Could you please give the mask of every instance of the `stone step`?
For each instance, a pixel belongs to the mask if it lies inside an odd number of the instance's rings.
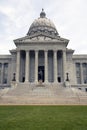
[[[72,104],[77,103],[77,104],[81,102],[81,104],[87,102],[87,93],[77,89],[78,88],[66,87],[62,86],[64,85],[53,85],[55,86],[51,85],[43,85],[45,86],[39,85],[41,86],[29,85],[27,86],[21,85],[20,86],[13,88],[8,89],[8,91],[6,90],[4,90],[4,92],[2,96],[1,97],[2,101],[1,99],[0,102],[4,102],[8,101],[6,102],[11,103],[28,104],[63,104],[70,103]]]
[[[67,104],[71,105],[69,104],[87,104],[87,99],[86,101],[87,98],[81,99],[76,98],[78,97],[70,98],[50,98],[49,97],[47,98],[48,97],[44,98],[35,97],[37,98],[31,97],[32,98],[24,96],[23,97],[19,96],[20,97],[11,96],[13,97],[8,96],[4,96],[2,100],[1,102],[0,100],[0,103],[6,104],[4,103],[9,104],[32,104],[36,105],[34,104],[41,105],[47,105],[45,104],[50,105],[48,104],[52,105],[55,104],[53,105],[61,104],[66,105]]]
[[[37,96],[44,97],[53,97],[54,95],[54,97],[59,93],[60,95],[61,92],[60,91],[64,88],[62,86],[60,87],[56,87],[58,88],[51,86],[46,86],[42,87],[40,86],[36,87],[38,86],[32,86],[34,87],[30,86],[25,87],[27,86],[23,87],[21,87],[13,88],[8,91],[6,95],[15,96],[22,96],[20,95],[24,96],[28,96],[31,97],[29,96],[34,97],[32,96],[36,97],[35,96],[39,97]],[[58,90],[58,93],[55,92],[57,92]],[[57,91],[56,90],[57,88]]]
[[[36,87],[38,86],[32,86],[34,87],[30,86],[25,87],[27,86],[24,87],[19,87],[11,89],[7,92],[7,95],[15,95],[13,96],[20,95],[18,96],[22,95],[23,97],[23,95],[32,96],[55,96],[53,97],[58,96],[64,96],[62,97],[67,96],[72,96],[70,97],[77,95],[82,96],[87,94],[83,92],[82,91],[75,88],[66,88],[62,86],[58,87],[53,86],[39,87],[41,86]]]

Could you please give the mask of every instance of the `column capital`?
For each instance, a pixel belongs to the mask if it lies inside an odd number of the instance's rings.
[[[44,52],[48,52],[48,49],[47,49],[45,50],[44,51]]]
[[[52,51],[56,53],[58,51],[59,50],[54,50]]]
[[[39,50],[35,50],[35,52],[39,52]]]
[[[25,52],[29,52],[29,50],[25,50]]]

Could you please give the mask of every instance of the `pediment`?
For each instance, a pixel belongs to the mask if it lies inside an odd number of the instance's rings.
[[[49,35],[41,33],[41,34],[34,35],[30,36],[29,35],[18,39],[14,40],[15,43],[21,43],[34,42],[44,42],[49,41],[47,42],[51,41],[52,43],[52,41],[63,42],[67,42],[68,44],[69,40],[59,37],[61,36],[56,36],[56,37],[52,35]]]

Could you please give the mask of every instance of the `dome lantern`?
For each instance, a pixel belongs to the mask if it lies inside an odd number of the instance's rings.
[[[46,12],[45,14],[43,7],[42,10],[42,12],[40,14],[40,18],[44,18],[46,16]]]

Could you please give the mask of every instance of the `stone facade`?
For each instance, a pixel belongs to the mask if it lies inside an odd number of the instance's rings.
[[[78,87],[79,88],[87,91],[87,55],[74,55],[74,50],[66,48],[70,40],[60,37],[53,23],[47,18],[45,13],[43,9],[40,14],[40,18],[39,18],[33,22],[28,31],[27,36],[14,40],[15,46],[16,44],[16,49],[12,50],[10,50],[11,55],[0,55],[0,86],[2,87],[7,86],[11,86],[11,83],[14,82],[18,85],[25,84],[23,85],[36,84],[36,85],[40,83],[43,84],[54,84],[52,85],[65,84],[66,82],[67,76],[66,74],[68,73],[69,82],[70,86]]]

